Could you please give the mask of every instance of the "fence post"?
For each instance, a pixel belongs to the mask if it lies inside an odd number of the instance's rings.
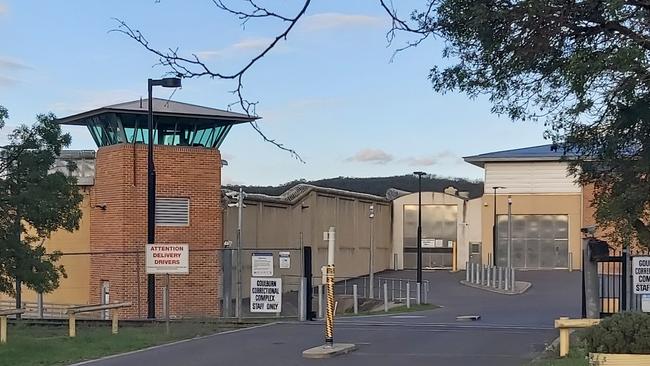
[[[510,269],[511,268],[507,267],[505,269],[505,289],[506,291],[510,290],[510,285],[511,287],[510,280]]]
[[[43,297],[43,293],[41,292],[40,291],[37,295],[37,305],[38,317],[39,319],[43,319],[44,317],[44,310]]]
[[[358,314],[358,296],[357,289],[358,291],[357,284],[353,284],[353,303],[354,313],[355,315]]]
[[[511,289],[513,292],[516,291],[516,286],[515,269],[513,268],[511,268]]]
[[[7,316],[0,316],[0,344],[3,344],[7,342]]]
[[[388,287],[387,282],[384,282],[383,286],[384,300],[384,311],[387,312],[388,312]]]
[[[69,315],[69,337],[76,337],[76,320],[75,315],[76,314],[72,313],[70,314]]]
[[[621,274],[621,292],[620,296],[621,298],[621,307],[622,311],[627,311],[627,300],[628,296],[627,289],[627,276],[628,254],[628,249],[624,247],[622,251]]]
[[[569,343],[570,329],[568,328],[560,328],[559,332],[560,334],[560,351],[559,353],[561,358],[569,354]],[[565,320],[570,319],[567,317],[560,317],[560,320]]]
[[[491,284],[491,267],[488,267],[487,270],[487,279],[486,286],[488,286],[488,288]]]
[[[118,309],[112,309],[112,334],[118,334]],[[168,329],[168,325],[167,324],[167,329]],[[168,320],[168,315],[167,318]],[[166,331],[169,332],[168,330]]]
[[[498,288],[497,276],[497,272],[498,268],[494,266],[492,267],[493,277],[493,282],[492,287],[496,289],[497,288]]]
[[[503,267],[497,267],[498,269],[499,284],[498,288],[500,289],[504,289],[505,287],[503,279],[504,269]]]
[[[320,284],[318,286],[318,318],[323,318],[323,286],[324,285]]]
[[[406,304],[408,310],[410,307],[410,284],[407,280],[406,285]]]
[[[301,277],[300,280],[300,285],[298,297],[299,301],[299,317],[300,321],[304,321],[307,320],[307,310],[305,292],[306,294],[306,286],[307,282],[305,277]]]
[[[428,304],[428,298],[429,282],[424,282],[424,299],[423,304]]]

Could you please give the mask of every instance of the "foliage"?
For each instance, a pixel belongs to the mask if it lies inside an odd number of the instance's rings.
[[[592,352],[621,354],[650,354],[650,314],[635,312],[625,312],[617,314],[605,319],[598,325],[590,328],[584,333],[583,338],[586,345],[587,351]]]
[[[596,219],[601,226],[612,228],[612,239],[623,244],[630,244],[637,240],[650,246],[650,26],[650,0],[502,0],[429,0],[423,8],[415,10],[407,20],[398,19],[396,11],[381,3],[393,18],[393,28],[389,35],[401,31],[417,35],[419,40],[408,45],[416,45],[431,34],[445,40],[443,55],[453,63],[449,66],[432,68],[429,76],[437,92],[460,91],[472,97],[486,95],[493,104],[493,112],[506,115],[515,120],[543,120],[549,128],[547,134],[570,157],[570,173],[576,174],[578,183],[595,186]]]
[[[15,294],[14,281],[22,284],[38,292],[48,292],[58,287],[60,276],[65,276],[64,268],[56,263],[60,256],[59,252],[47,253],[42,242],[58,229],[73,230],[78,228],[81,212],[79,207],[82,197],[78,190],[75,178],[62,173],[49,171],[62,149],[70,144],[70,136],[62,133],[61,128],[55,121],[55,115],[37,115],[37,122],[32,126],[20,125],[9,136],[9,144],[0,149],[0,193],[0,210],[2,217],[0,224],[0,292]]]
[[[260,193],[274,195],[279,195],[294,186],[302,183],[311,184],[322,187],[339,189],[384,196],[389,188],[394,188],[410,192],[417,192],[418,188],[418,178],[412,175],[405,175],[401,176],[379,177],[360,178],[342,177],[324,179],[312,181],[301,180],[297,180],[276,186],[246,186],[242,187],[247,193]],[[483,182],[471,181],[460,178],[444,178],[431,175],[422,177],[422,190],[441,192],[447,187],[452,186],[461,191],[466,191],[470,193],[470,197],[480,197],[483,191]],[[230,188],[240,188],[232,185]]]

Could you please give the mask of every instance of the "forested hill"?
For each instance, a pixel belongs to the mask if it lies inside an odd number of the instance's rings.
[[[340,189],[371,194],[381,196],[385,196],[387,189],[392,188],[412,192],[417,192],[418,188],[418,182],[417,177],[410,175],[404,175],[400,176],[359,178],[343,177],[331,178],[311,181],[301,180],[292,181],[278,186],[241,186],[245,192],[254,193],[261,193],[271,195],[279,195],[296,184],[305,183],[323,187]],[[460,178],[444,178],[433,175],[422,177],[422,190],[441,192],[447,187],[452,186],[460,191],[468,191],[471,198],[480,197],[483,192],[483,182],[479,181],[473,181]],[[239,189],[240,186],[225,186],[225,188],[234,189]]]

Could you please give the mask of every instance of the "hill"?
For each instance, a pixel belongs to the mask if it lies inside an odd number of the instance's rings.
[[[296,184],[305,183],[323,187],[340,189],[371,194],[381,196],[385,196],[387,189],[392,188],[412,192],[417,192],[418,188],[418,181],[417,177],[410,175],[404,175],[400,176],[359,178],[343,177],[331,178],[311,181],[301,180],[297,180],[276,186],[241,186],[245,191],[251,193],[261,193],[271,195],[279,195]],[[483,192],[483,182],[467,180],[462,178],[445,178],[432,175],[422,177],[422,190],[441,192],[447,187],[452,186],[460,191],[465,191],[469,192],[470,198],[480,197]],[[226,188],[239,190],[240,186],[224,186]]]

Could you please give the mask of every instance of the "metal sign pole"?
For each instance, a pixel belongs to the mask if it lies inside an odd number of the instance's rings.
[[[334,262],[335,240],[335,228],[330,226],[327,237],[328,241],[328,251],[327,274],[327,303],[326,316],[325,339],[326,346],[332,347],[333,345],[334,296],[334,283],[335,271]]]

